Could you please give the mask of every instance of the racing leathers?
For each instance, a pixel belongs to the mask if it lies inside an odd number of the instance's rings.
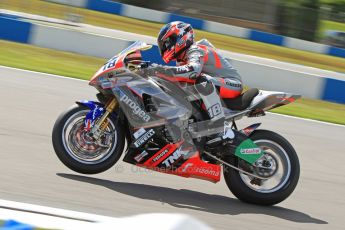
[[[166,66],[157,69],[159,73],[170,75],[178,79],[182,82],[185,81],[189,82],[193,80],[195,83],[195,89],[199,94],[211,120],[212,121],[224,120],[224,112],[220,98],[233,98],[239,96],[242,91],[242,83],[241,78],[236,69],[233,68],[229,61],[226,60],[208,41],[204,39],[192,45],[183,56],[182,60],[178,60],[176,67]]]

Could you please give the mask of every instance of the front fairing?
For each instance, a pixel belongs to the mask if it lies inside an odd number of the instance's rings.
[[[109,78],[112,78],[120,74],[127,73],[125,72],[130,73],[131,71],[127,69],[126,62],[125,64],[125,59],[129,54],[140,51],[145,50],[152,48],[152,46],[140,41],[137,41],[107,61],[94,75],[90,80],[90,85],[95,86],[101,85],[104,84],[108,84],[105,82],[109,81]]]

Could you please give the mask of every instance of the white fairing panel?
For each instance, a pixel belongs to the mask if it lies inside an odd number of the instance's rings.
[[[259,109],[265,111],[275,107],[278,105],[284,105],[290,103],[294,101],[301,96],[283,92],[269,91],[260,90],[258,95],[253,99],[249,107],[247,108],[252,110]]]
[[[258,104],[266,99],[271,96],[284,96],[287,94],[283,92],[273,91],[268,91],[260,90],[258,95],[253,99],[249,107],[250,108],[251,108]]]

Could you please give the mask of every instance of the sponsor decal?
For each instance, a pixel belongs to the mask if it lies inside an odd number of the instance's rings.
[[[219,103],[217,103],[213,105],[208,109],[208,113],[211,119],[221,114],[222,113],[222,109]],[[201,83],[202,84],[205,82]]]
[[[137,139],[145,133],[147,131],[143,128],[140,128],[140,129],[133,134],[133,135],[135,138],[136,139]]]
[[[259,148],[249,148],[245,149],[242,149],[240,150],[241,154],[259,154],[261,153],[261,149]]]
[[[186,156],[189,152],[190,151],[182,151],[181,148],[183,147],[181,147],[178,149],[173,153],[165,160],[162,163],[167,167],[169,167],[182,156]]]
[[[163,157],[169,152],[169,148],[167,148],[154,158],[153,157],[152,162],[156,162],[157,161]]]
[[[258,159],[264,155],[264,153],[251,139],[247,139],[243,141],[242,141],[240,145],[236,148],[235,152],[235,156],[236,156],[242,159],[251,164],[252,164],[258,160]]]
[[[144,151],[134,157],[134,158],[138,163],[142,161],[144,157],[148,155],[148,154],[144,149]]]
[[[196,168],[195,171],[196,172],[203,174],[215,176],[219,176],[219,172],[209,169],[205,168]]]
[[[205,174],[206,175],[219,176],[219,172],[208,168],[200,167],[202,168],[198,167],[193,167],[193,163],[188,163],[183,167],[182,172],[195,173]]]
[[[112,58],[103,66],[103,71],[104,71],[115,66],[116,62],[118,58],[118,56],[116,56]]]
[[[232,81],[229,79],[225,78],[224,80],[226,85],[232,86],[233,87],[240,88],[242,85],[238,83],[236,83]]]
[[[188,65],[183,65],[185,66],[180,66],[176,67],[176,72],[177,74],[186,73],[194,70],[194,68],[192,66]]]
[[[150,121],[151,117],[143,110],[140,108],[141,107],[126,95],[124,93],[120,99],[120,101],[124,102],[126,104],[132,109],[133,113],[137,115],[145,121],[147,122]]]
[[[138,140],[134,142],[135,147],[139,147],[150,139],[155,133],[153,129],[150,129],[150,130],[141,136]]]

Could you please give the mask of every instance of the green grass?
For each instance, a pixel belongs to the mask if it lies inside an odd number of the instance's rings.
[[[304,98],[286,106],[276,108],[270,111],[271,112],[289,115],[299,117],[312,119],[322,121],[345,125],[345,105],[318,100]]]
[[[71,53],[58,51],[22,44],[4,41],[0,41],[0,65],[2,65],[43,72],[55,74],[88,80],[98,69],[105,61],[105,59],[84,56]],[[326,102],[317,100],[305,99],[301,99],[289,105],[274,109],[273,112],[301,117],[341,124],[345,125],[345,105]]]
[[[297,50],[287,48],[248,40],[234,37],[228,36],[197,30],[196,35],[197,39],[206,38],[214,44],[218,48],[235,52],[258,56],[283,61],[330,70],[341,72],[345,72],[345,63],[344,59],[330,56]],[[140,20],[84,9],[35,0],[28,0],[24,2],[20,0],[2,0],[2,7],[7,9],[42,15],[57,18],[65,18],[66,11],[67,12],[80,14],[84,19],[84,23],[110,28],[147,35],[156,36],[162,24]]]
[[[4,41],[0,39],[0,65],[8,66],[30,70],[43,72],[88,80],[105,62],[105,59],[97,58],[71,53],[36,47],[28,45]]]
[[[324,35],[324,33],[326,30],[330,30],[343,31],[345,32],[345,23],[336,22],[327,20],[323,20],[321,21],[320,30],[321,34]]]

